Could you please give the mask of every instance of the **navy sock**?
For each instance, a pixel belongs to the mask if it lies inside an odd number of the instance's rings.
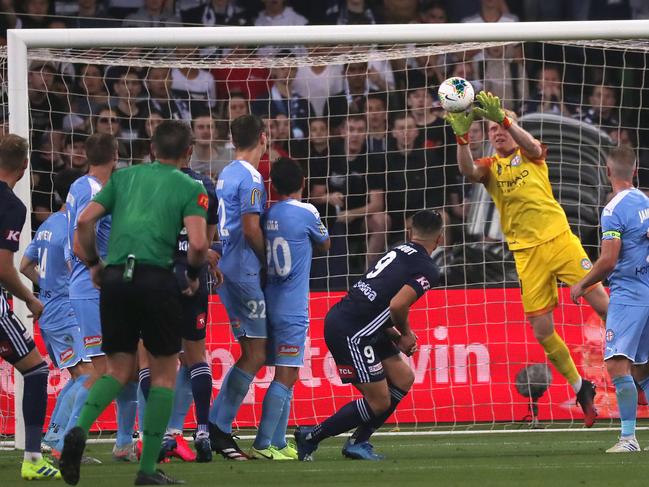
[[[311,433],[307,436],[307,440],[317,443],[329,437],[336,436],[352,429],[364,423],[368,423],[376,418],[367,401],[363,398],[348,403],[322,423],[316,426]]]
[[[41,449],[41,438],[46,414],[47,400],[47,386],[49,371],[47,364],[44,361],[23,373],[24,385],[22,408],[25,426],[25,451],[31,453],[35,452],[40,453]]]
[[[205,361],[192,365],[189,370],[191,382],[191,386],[195,407],[197,426],[197,432],[208,434],[209,411],[212,391],[212,379],[210,366]]]
[[[149,368],[143,368],[139,370],[139,386],[141,390],[145,400],[148,399],[148,396],[151,385],[150,370]]]
[[[383,425],[395,410],[400,402],[408,392],[400,389],[395,386],[390,385],[389,389],[391,396],[391,404],[389,409],[380,415],[376,416],[374,420],[368,423],[361,424],[352,436],[352,441],[355,443],[359,443],[368,441],[372,434]]]

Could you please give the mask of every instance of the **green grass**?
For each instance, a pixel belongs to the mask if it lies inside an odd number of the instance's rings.
[[[329,439],[322,444],[313,463],[256,461],[236,463],[217,458],[212,464],[184,464],[176,460],[162,468],[169,474],[184,479],[192,486],[217,486],[306,485],[310,486],[339,484],[401,487],[405,485],[472,486],[555,486],[572,485],[604,486],[619,485],[622,480],[626,486],[646,484],[649,452],[612,455],[603,452],[616,441],[616,432],[591,430],[587,432],[537,432],[431,436],[382,436],[373,438],[376,449],[389,458],[382,462],[365,462],[346,460],[339,454],[344,438]],[[96,487],[132,485],[136,469],[136,465],[113,463],[110,458],[111,444],[92,444],[86,452],[103,460],[103,465],[82,467],[82,479],[78,486]],[[0,451],[0,487],[26,486],[19,476],[21,453]],[[640,441],[649,434],[642,430],[639,434]],[[241,441],[242,446],[249,447],[251,441]]]

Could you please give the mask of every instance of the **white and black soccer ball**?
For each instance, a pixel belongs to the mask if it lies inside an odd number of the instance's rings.
[[[472,85],[465,79],[458,77],[452,77],[443,81],[438,90],[438,94],[439,100],[443,108],[448,112],[454,113],[466,111],[473,103],[475,94]]]

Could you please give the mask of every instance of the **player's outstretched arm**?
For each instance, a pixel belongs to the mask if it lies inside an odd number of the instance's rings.
[[[457,146],[457,159],[460,173],[472,182],[483,182],[488,173],[488,168],[476,165],[469,147],[469,138],[468,133],[475,116],[473,112],[463,113],[447,113],[444,118],[451,127],[456,136]]]
[[[583,296],[590,287],[606,278],[613,270],[618,260],[620,251],[622,246],[622,240],[618,239],[602,240],[601,252],[599,257],[588,274],[580,281],[571,287],[570,292],[572,300],[577,304],[579,303],[579,298]]]

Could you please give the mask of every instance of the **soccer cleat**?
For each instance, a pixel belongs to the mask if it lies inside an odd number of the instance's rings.
[[[75,426],[64,436],[64,447],[61,453],[59,464],[60,471],[63,477],[64,481],[70,485],[75,485],[79,482],[81,462],[86,443],[86,436],[83,430],[79,427]]]
[[[288,457],[293,460],[298,460],[298,452],[295,445],[292,441],[288,441],[290,442],[287,442],[286,446],[280,449],[278,447],[277,449],[280,453],[287,457]]]
[[[135,441],[130,444],[120,448],[115,444],[112,451],[112,457],[114,461],[136,463],[139,457],[136,452],[136,443]]]
[[[612,447],[606,450],[606,453],[622,453],[637,452],[641,451],[639,444],[635,437],[629,438],[620,438],[616,444]]]
[[[279,450],[272,446],[265,449],[258,449],[253,446],[250,451],[249,456],[255,459],[270,460],[280,461],[289,460],[293,459],[282,454]]]
[[[207,436],[198,436],[194,441],[194,447],[196,451],[195,461],[198,463],[207,463],[212,461],[212,452],[209,437]]]
[[[138,470],[135,481],[134,485],[170,485],[185,484],[184,480],[175,479],[167,475],[161,470],[157,469],[153,474],[147,474]]]
[[[576,400],[584,412],[584,425],[589,428],[592,427],[595,422],[598,413],[595,407],[594,400],[596,393],[595,385],[590,380],[583,379],[581,388],[577,394]]]
[[[37,462],[33,463],[29,461],[23,461],[21,468],[21,477],[26,480],[61,479],[61,475],[60,471],[43,458],[40,458]]]
[[[166,458],[176,457],[186,462],[194,462],[196,459],[196,454],[191,449],[180,432],[170,437],[166,436],[164,437],[158,462],[162,461]]]
[[[297,427],[294,434],[295,439],[298,453],[298,460],[303,461],[313,461],[313,457],[312,454],[318,449],[318,445],[313,443],[306,438],[314,429],[310,427]]]
[[[378,454],[374,452],[373,447],[369,442],[352,443],[351,440],[347,440],[342,450],[342,453],[344,457],[352,459],[361,460],[380,461],[386,458],[382,455]]]
[[[143,443],[141,438],[138,438],[135,445],[135,452],[137,460],[139,461],[141,457],[142,453]]]
[[[209,423],[210,432],[209,435],[211,450],[219,453],[226,459],[238,461],[244,461],[251,460],[249,456],[241,450],[235,441],[232,434],[223,432],[215,424]]]

